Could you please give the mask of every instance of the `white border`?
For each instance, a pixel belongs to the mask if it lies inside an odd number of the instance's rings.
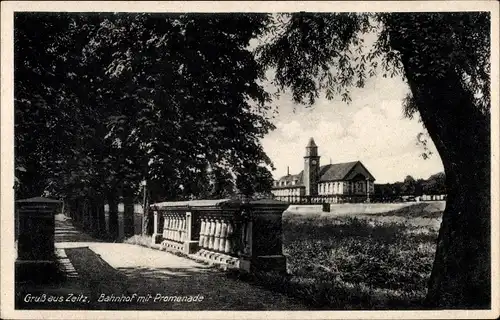
[[[498,90],[499,86],[499,4],[495,1],[418,1],[405,2],[389,1],[384,2],[370,1],[332,2],[296,2],[292,1],[274,2],[255,1],[199,2],[172,1],[168,2],[95,2],[91,1],[73,2],[56,2],[30,1],[22,2],[1,2],[1,187],[0,201],[1,205],[1,275],[0,318],[31,319],[36,318],[71,319],[106,319],[110,318],[135,319],[141,318],[154,319],[177,318],[192,319],[262,319],[306,319],[331,318],[356,319],[361,318],[382,319],[422,319],[426,318],[437,319],[453,318],[458,319],[478,319],[495,318],[499,316],[499,246],[500,241],[499,226],[499,128],[500,123]],[[492,309],[481,311],[460,310],[444,311],[288,311],[265,312],[261,311],[249,312],[220,311],[184,312],[149,311],[24,311],[14,310],[14,294],[13,281],[15,252],[13,242],[14,237],[13,218],[14,197],[13,186],[14,176],[13,133],[13,16],[14,11],[67,11],[74,12],[97,11],[120,12],[291,12],[299,11],[334,12],[374,12],[395,11],[404,12],[433,11],[490,11],[492,24],[491,102],[492,142],[491,186],[492,190],[492,224],[491,252],[492,256]]]

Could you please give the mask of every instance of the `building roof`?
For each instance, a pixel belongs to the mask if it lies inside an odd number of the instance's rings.
[[[368,171],[360,161],[354,161],[352,162],[331,164],[322,166],[320,166],[319,171],[319,182],[334,181],[345,180],[349,180],[353,178],[349,176],[349,174],[355,166],[359,163],[367,173],[369,180],[376,180]],[[280,182],[285,181],[292,181],[297,180],[297,183],[294,185],[282,186],[287,188],[304,186],[303,177],[303,170],[298,174],[294,175],[290,175],[284,176],[277,180]]]
[[[314,139],[311,137],[306,147],[308,148],[317,147],[317,145],[315,143]]]
[[[320,167],[319,177],[319,181],[344,180],[348,174],[351,170],[359,161],[353,162],[341,163],[325,165]]]
[[[290,181],[298,180],[298,183],[296,184],[302,184],[303,175],[303,171],[302,170],[299,174],[293,175],[288,175],[281,177],[278,181]]]

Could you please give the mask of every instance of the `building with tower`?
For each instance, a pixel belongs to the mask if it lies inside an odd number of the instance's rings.
[[[287,201],[293,203],[309,202],[316,203],[326,202],[330,203],[353,202],[369,202],[369,197],[374,191],[374,183],[375,179],[365,166],[359,161],[331,164],[321,166],[318,152],[318,148],[313,139],[311,137],[306,147],[306,152],[304,158],[304,169],[299,173],[294,175],[289,173],[274,182],[272,193],[278,200]]]

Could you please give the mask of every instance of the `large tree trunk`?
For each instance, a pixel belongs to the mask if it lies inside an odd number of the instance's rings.
[[[134,235],[134,198],[133,191],[131,190],[125,190],[124,193],[124,211],[123,215],[124,225],[124,234],[126,238],[130,237]]]
[[[107,230],[106,231],[105,211],[104,207],[105,203],[104,198],[100,197],[95,201],[97,202],[98,218],[98,232],[99,238],[103,238],[106,234]]]
[[[95,197],[92,197],[90,201],[91,216],[90,223],[90,227],[91,233],[93,236],[97,236],[98,234],[98,207],[97,202]]]
[[[143,215],[142,220],[143,218],[142,227],[142,235],[151,235],[153,227],[152,224],[154,216],[153,212],[149,209],[149,201],[150,197],[148,196],[149,192],[148,186],[147,185],[145,186],[146,190],[144,191],[143,204]]]
[[[109,233],[113,241],[114,240],[118,240],[119,236],[119,232],[118,211],[118,201],[117,196],[115,192],[110,192],[108,195],[109,217]]]
[[[435,144],[443,163],[446,175],[447,203],[443,216],[438,238],[435,259],[430,279],[426,302],[430,307],[451,308],[489,308],[491,283],[490,264],[490,127],[489,115],[483,113],[475,107],[471,94],[463,86],[455,70],[446,70],[445,76],[438,79],[432,75],[424,77],[418,73],[418,69],[409,58],[415,54],[410,50],[402,50],[402,60],[408,81],[423,122]]]

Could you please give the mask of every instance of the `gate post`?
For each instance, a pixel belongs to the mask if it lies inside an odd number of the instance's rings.
[[[289,203],[273,200],[252,200],[243,206],[248,210],[248,218],[249,223],[246,234],[249,247],[251,271],[267,271],[271,270],[281,272],[286,272],[286,258],[283,254],[283,247],[282,240],[283,236],[282,221],[283,212],[288,208]]]
[[[153,211],[154,215],[152,240],[152,244],[156,244],[160,243],[162,238],[162,234],[159,233],[159,215],[157,210]]]
[[[37,282],[42,282],[54,279],[58,273],[58,268],[56,263],[54,239],[55,227],[55,213],[60,201],[46,198],[36,197],[16,201],[18,218],[18,254],[15,265],[15,273],[16,281],[24,281],[29,280]]]

